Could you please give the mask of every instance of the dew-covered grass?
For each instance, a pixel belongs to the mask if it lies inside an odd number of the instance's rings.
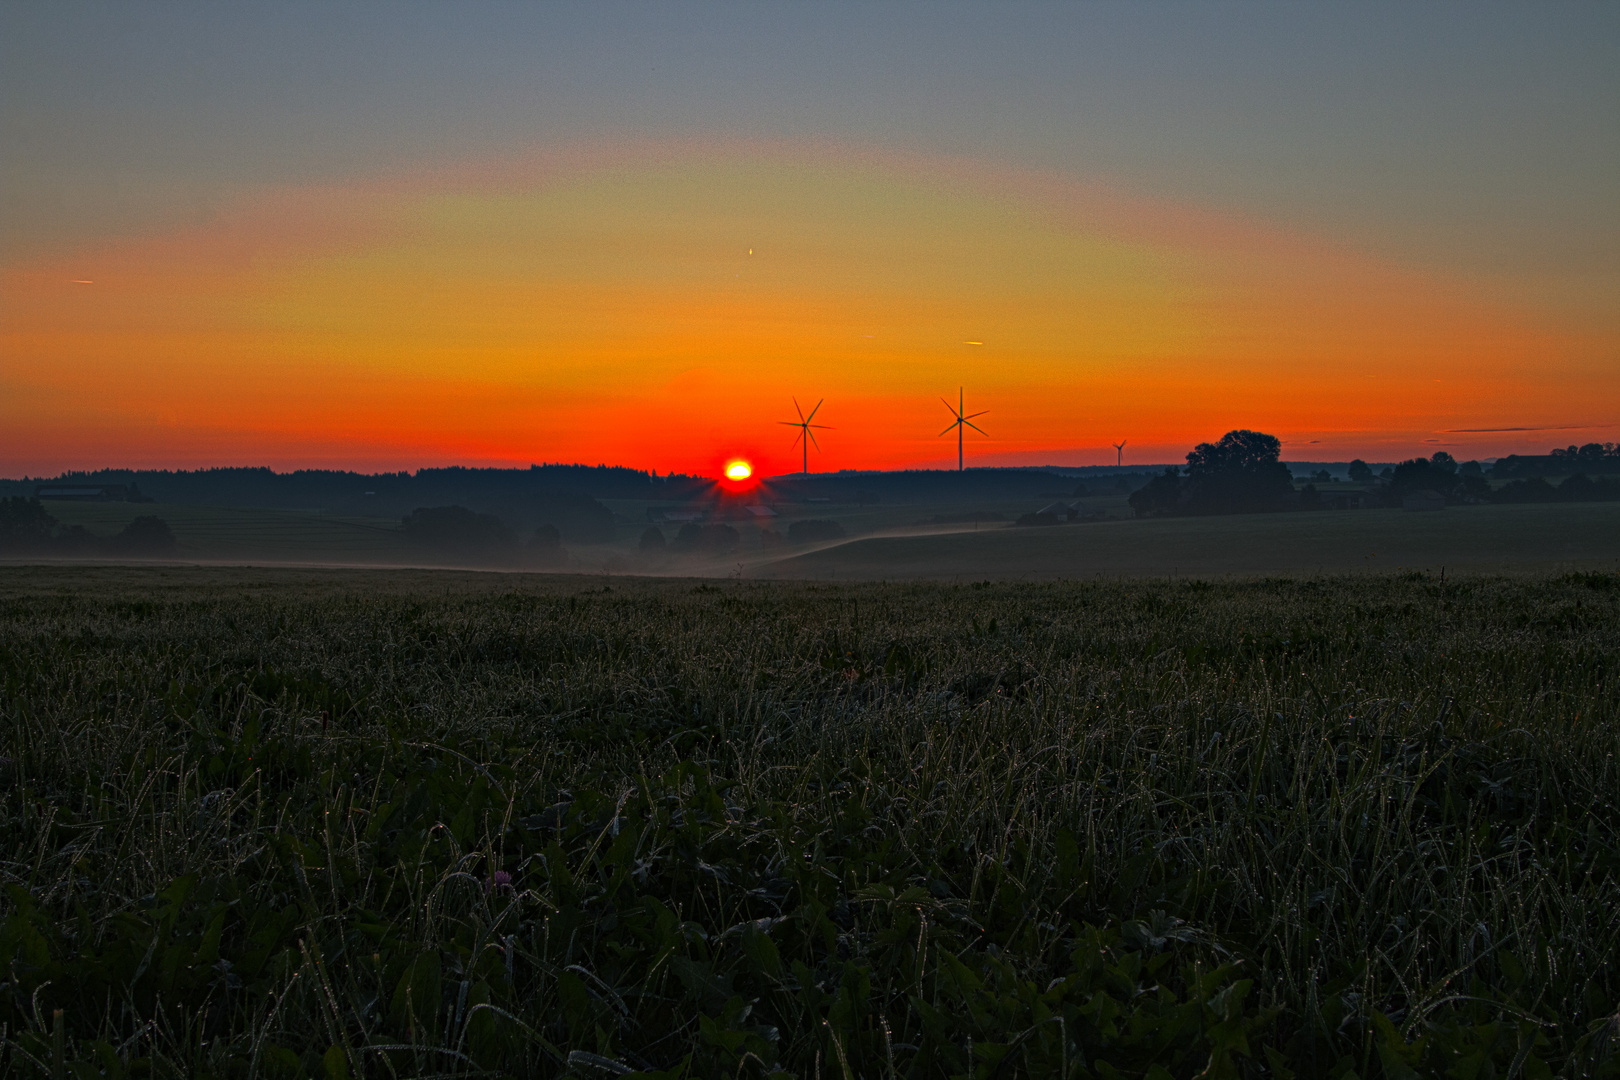
[[[1440,579],[1427,575],[1222,582],[826,585],[162,570],[88,572],[12,569],[0,576],[1,1019],[8,1076],[531,1076],[854,1077],[1593,1076],[1620,1072],[1620,576]]]

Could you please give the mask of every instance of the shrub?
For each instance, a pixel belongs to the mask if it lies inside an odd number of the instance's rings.
[[[144,515],[133,519],[107,544],[112,553],[121,555],[154,557],[172,554],[176,547],[176,541],[168,524],[160,518],[152,515]]]
[[[512,558],[518,551],[517,537],[510,527],[493,515],[481,514],[459,505],[430,508],[419,508],[403,518],[401,528],[407,537],[451,558],[481,560],[503,560]]]

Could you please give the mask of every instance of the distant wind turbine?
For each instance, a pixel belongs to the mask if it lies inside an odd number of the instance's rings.
[[[959,471],[963,471],[963,444],[964,428],[970,427],[982,434],[988,435],[981,428],[971,423],[972,418],[984,414],[989,410],[983,410],[973,414],[965,414],[963,391],[959,386],[959,405],[955,407],[950,406],[948,402],[942,398],[942,402],[955,418],[954,422],[941,432],[940,436],[946,435],[954,428],[958,431]]]
[[[1116,464],[1117,467],[1122,465],[1122,455],[1123,449],[1128,442],[1128,439],[1122,441],[1118,444],[1114,444],[1117,453]]]
[[[778,422],[787,426],[793,426],[800,429],[800,434],[794,439],[795,443],[803,442],[803,474],[808,476],[808,448],[814,442],[819,452],[819,445],[815,440],[812,429],[830,430],[829,426],[812,424],[811,422],[825,399],[820,399],[807,417],[804,413],[794,397],[795,409],[799,416],[799,421],[784,421]]]

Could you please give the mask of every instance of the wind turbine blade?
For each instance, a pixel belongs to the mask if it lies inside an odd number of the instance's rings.
[[[805,426],[812,428],[823,430],[834,430],[830,425],[820,425],[808,424]]]
[[[969,421],[964,420],[963,422],[969,427],[978,432],[987,436],[987,433],[977,426]]]
[[[958,421],[950,425],[935,437],[941,437],[947,434],[952,430],[957,428],[962,421],[958,420]]]
[[[987,414],[988,410],[980,410],[982,411],[973,414],[969,414],[962,419],[970,419],[978,416]]]
[[[942,404],[956,417],[960,418],[960,412],[956,407],[950,406],[947,400],[941,397]]]
[[[802,427],[803,425],[797,422],[782,421],[777,423],[787,426]]]
[[[817,403],[815,407],[813,407],[809,415],[804,417],[804,419],[807,423],[813,419],[816,413],[824,402],[824,399],[820,399]]]
[[[812,432],[807,427],[805,433],[809,438],[811,444],[819,451],[819,444],[816,440]]]

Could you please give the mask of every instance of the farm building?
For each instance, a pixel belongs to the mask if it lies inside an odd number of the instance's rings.
[[[1422,490],[1405,495],[1402,500],[1403,509],[1419,511],[1440,510],[1444,509],[1445,503],[1444,497],[1437,492],[1430,490]]]
[[[55,483],[37,486],[35,490],[35,497],[44,500],[97,501],[139,501],[138,494],[132,499],[130,487],[122,484],[72,483]]]
[[[1363,490],[1328,490],[1319,492],[1319,497],[1322,503],[1332,509],[1340,510],[1349,509],[1365,509],[1368,505],[1368,493]]]

